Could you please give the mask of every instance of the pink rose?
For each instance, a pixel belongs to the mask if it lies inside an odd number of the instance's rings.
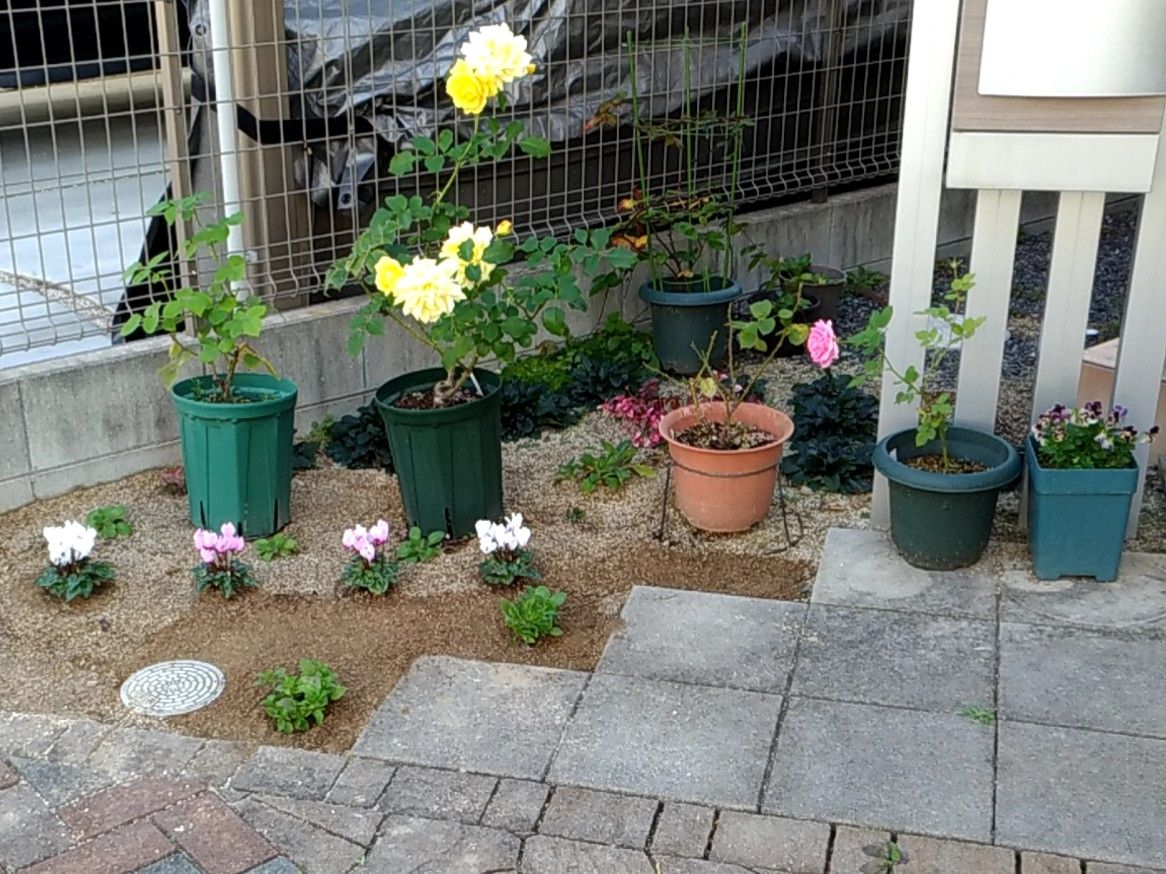
[[[832,320],[818,320],[811,328],[807,341],[807,349],[812,361],[823,369],[830,367],[838,358],[840,353],[838,342],[832,326]]]

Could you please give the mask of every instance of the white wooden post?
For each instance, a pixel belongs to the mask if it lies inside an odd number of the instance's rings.
[[[915,332],[926,328],[926,319],[913,314],[929,305],[943,186],[944,156],[948,133],[952,80],[960,0],[921,0],[914,4],[906,88],[901,156],[889,297],[895,312],[886,336],[886,352],[897,367],[920,366],[923,357],[915,339]],[[880,397],[879,437],[912,426],[916,420],[915,409],[895,404],[896,390],[888,377],[884,377]],[[887,481],[880,474],[875,481],[872,509],[872,524],[885,527],[889,520]]]

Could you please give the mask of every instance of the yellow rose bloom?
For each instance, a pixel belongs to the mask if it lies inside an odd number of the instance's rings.
[[[449,233],[440,250],[440,254],[443,259],[449,259],[458,263],[458,279],[464,283],[468,281],[465,276],[464,267],[470,264],[476,264],[480,270],[480,281],[486,280],[493,271],[494,265],[483,260],[484,252],[493,240],[494,233],[486,226],[475,227],[472,223],[467,221],[450,229]],[[468,241],[472,241],[472,252],[469,260],[463,262],[460,252],[462,245]]]
[[[456,108],[470,115],[478,115],[483,111],[489,98],[498,92],[498,87],[492,77],[480,75],[472,69],[466,61],[459,59],[453,66],[446,81],[446,90]]]
[[[398,261],[388,256],[382,256],[375,265],[375,284],[378,290],[388,296],[392,296],[396,285],[403,273],[403,267]]]
[[[512,233],[513,227],[512,222],[508,219],[500,222],[495,229],[495,236],[506,236]]]
[[[461,50],[462,57],[478,76],[492,80],[499,91],[503,85],[530,74],[534,68],[531,56],[527,50],[526,37],[514,34],[506,24],[486,25],[470,35]]]
[[[465,295],[456,278],[460,264],[454,259],[445,259],[438,261],[428,258],[419,258],[406,265],[394,288],[394,299],[405,315],[427,324],[435,322],[453,310],[457,302],[465,299]]]

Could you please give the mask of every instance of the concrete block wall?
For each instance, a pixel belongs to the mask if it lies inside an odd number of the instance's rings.
[[[180,462],[174,411],[156,373],[166,360],[167,338],[153,338],[145,341],[0,371],[0,511],[87,485],[110,481],[135,472]],[[325,416],[350,412],[366,400],[383,382],[400,373],[435,363],[427,350],[389,324],[385,337],[371,337],[361,355],[352,358],[346,351],[349,318],[363,301],[352,298],[272,315],[260,343],[277,368],[299,385],[297,429]],[[885,267],[890,256],[896,187],[890,185],[832,197],[824,204],[797,204],[748,215],[750,237],[777,254],[813,253],[816,261],[846,267],[865,264]],[[574,332],[587,333],[617,305],[627,318],[642,317],[646,311],[634,293],[635,282],[623,300],[596,300],[590,312],[574,314],[568,319]],[[971,234],[972,199],[954,191],[946,205],[940,241],[956,247]],[[1026,199],[1026,220],[1035,220],[1052,214],[1052,200]],[[747,290],[756,277],[740,277]]]

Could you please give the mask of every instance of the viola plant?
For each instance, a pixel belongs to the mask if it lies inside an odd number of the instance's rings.
[[[395,584],[401,566],[394,556],[390,540],[390,528],[388,522],[382,519],[369,528],[358,524],[344,531],[341,540],[344,549],[352,554],[341,575],[341,581],[350,588],[365,590],[373,594],[384,594]]]
[[[207,222],[200,217],[200,207],[209,199],[206,193],[198,193],[187,197],[163,201],[148,209],[147,216],[163,218],[171,228],[180,223],[195,229],[181,244],[179,258],[190,263],[208,257],[215,265],[209,282],[203,287],[182,286],[168,262],[170,251],[161,252],[145,262],[134,263],[126,272],[126,281],[132,285],[147,284],[165,289],[165,299],[152,302],[140,313],[133,313],[120,330],[123,337],[142,329],[146,334],[165,333],[172,338],[168,363],[160,370],[164,384],[172,384],[184,362],[194,360],[206,367],[213,377],[213,390],[198,400],[227,403],[244,402],[254,399],[237,391],[232,381],[240,369],[253,370],[261,368],[274,375],[274,367],[251,343],[260,335],[268,307],[259,297],[239,297],[235,288],[246,278],[246,261],[242,254],[227,254],[225,248],[231,227],[243,223],[242,212]],[[193,340],[184,330],[193,326]]]
[[[479,548],[486,557],[478,566],[484,582],[496,586],[512,586],[521,579],[540,580],[540,574],[534,567],[534,553],[527,548],[532,532],[525,525],[521,514],[516,513],[506,518],[503,524],[484,519],[477,522],[475,528],[479,541]]]
[[[1057,469],[1109,469],[1134,467],[1134,453],[1137,446],[1151,441],[1160,430],[1156,425],[1141,433],[1135,427],[1122,424],[1129,410],[1115,403],[1107,415],[1101,401],[1094,401],[1077,408],[1068,408],[1060,404],[1053,406],[1038,418],[1032,429],[1032,437],[1036,445],[1038,459],[1042,467]]]
[[[915,313],[928,318],[928,327],[915,333],[923,352],[922,370],[913,365],[900,369],[885,354],[885,335],[894,312],[890,305],[870,314],[867,327],[848,340],[865,358],[862,372],[851,380],[854,385],[874,383],[882,378],[885,370],[899,387],[895,402],[919,405],[915,441],[919,448],[937,439],[940,451],[940,467],[943,472],[956,472],[957,464],[949,457],[947,439],[954,415],[954,405],[951,393],[938,387],[938,375],[943,362],[953,349],[973,336],[986,319],[966,316],[967,296],[975,284],[973,274],[961,272],[959,260],[949,262],[952,278],[943,303]]]
[[[289,673],[282,667],[262,672],[256,680],[256,685],[270,690],[262,702],[263,709],[281,733],[290,734],[306,730],[312,726],[322,724],[330,705],[344,696],[346,689],[336,678],[334,670],[322,661],[315,659],[301,659],[298,665],[299,673]]]
[[[86,524],[97,531],[98,536],[104,539],[115,539],[119,537],[130,537],[133,533],[133,527],[126,517],[126,510],[124,506],[116,505],[97,507],[86,516]]]
[[[578,272],[594,277],[590,290],[593,294],[619,283],[619,275],[636,263],[632,253],[609,246],[611,231],[578,229],[569,243],[548,236],[518,236],[508,220],[493,226],[474,223],[468,208],[450,199],[460,173],[521,152],[536,160],[546,160],[551,150],[546,140],[526,135],[521,121],[505,123],[484,113],[492,103],[504,108],[507,87],[536,72],[524,38],[500,23],[471,33],[446,77],[445,92],[471,129],[467,139],[447,128],[434,137],[417,136],[390,161],[389,172],[397,176],[421,172],[435,175],[438,187],[431,198],[396,193],[385,200],[347,258],[330,268],[325,288],[335,290],[355,281],[370,297],[351,323],[349,350],[356,355],[369,335],[383,335],[387,319],[437,354],[446,373],[427,397],[434,408],[467,401],[482,393],[473,376],[474,367],[487,358],[511,363],[519,351],[532,346],[540,326],[556,337],[568,334],[564,308],[584,310],[587,301],[575,277]],[[527,269],[512,275],[508,265],[522,260]]]
[[[36,585],[68,603],[79,597],[88,598],[101,586],[115,578],[114,567],[107,562],[94,560],[90,557],[96,544],[98,533],[94,528],[69,519],[63,525],[45,527],[42,531],[48,547],[49,564],[36,580]]]
[[[554,591],[545,586],[528,587],[514,600],[501,599],[500,609],[506,624],[511,631],[514,639],[532,647],[543,636],[557,637],[562,635],[562,629],[557,626],[558,615],[567,598],[566,592]]]
[[[251,573],[249,567],[237,558],[245,551],[246,544],[242,536],[238,535],[234,523],[223,523],[218,533],[200,528],[196,530],[193,540],[201,562],[192,569],[198,593],[210,588],[217,589],[224,598],[230,598],[241,589],[256,586],[257,582]]]

